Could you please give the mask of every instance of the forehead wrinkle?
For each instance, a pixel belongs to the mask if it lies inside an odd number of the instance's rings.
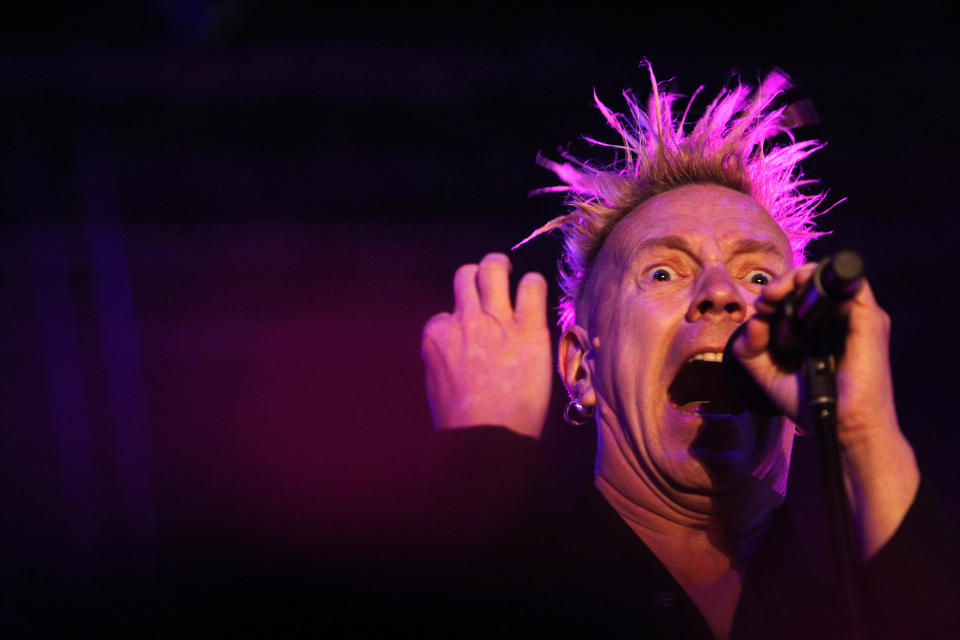
[[[771,254],[785,260],[787,256],[779,245],[771,239],[754,236],[739,236],[733,243],[730,251],[731,255],[750,254]]]
[[[767,238],[765,234],[761,233],[757,236],[745,236],[737,233],[735,238],[727,243],[730,247],[729,252],[730,257],[748,254],[768,254],[784,261],[787,257],[782,249],[774,240]],[[671,249],[683,252],[699,261],[699,256],[694,246],[687,237],[675,234],[644,239],[630,250],[630,256],[635,257],[647,250],[660,248]]]
[[[635,256],[649,249],[656,248],[663,248],[681,251],[695,257],[695,252],[692,245],[686,237],[675,234],[659,236],[645,239],[633,247],[630,252],[631,256]]]
[[[647,251],[653,249],[669,249],[683,252],[699,263],[702,259],[695,245],[688,237],[677,234],[669,234],[645,239],[631,247],[618,247],[613,251],[614,255],[626,264],[633,263]],[[786,261],[788,257],[779,245],[759,228],[756,235],[744,235],[739,232],[733,234],[733,239],[720,241],[729,247],[727,254],[730,258],[748,254],[759,254],[772,256],[782,262]]]

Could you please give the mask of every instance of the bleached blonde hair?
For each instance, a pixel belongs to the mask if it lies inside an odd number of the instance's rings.
[[[808,242],[824,233],[815,231],[813,221],[827,193],[802,193],[800,188],[815,181],[804,179],[799,163],[824,145],[816,140],[796,142],[785,114],[785,106],[773,107],[774,100],[790,86],[786,75],[778,71],[771,72],[755,91],[741,83],[720,92],[691,127],[686,121],[689,110],[702,86],[691,96],[681,117],[675,118],[672,107],[679,95],[660,89],[649,63],[645,62],[650,74],[651,92],[645,112],[629,90],[623,92],[629,113],[614,113],[594,94],[595,103],[608,123],[621,137],[621,143],[610,144],[587,138],[587,142],[615,149],[620,157],[610,165],[596,166],[592,160],[580,160],[567,153],[561,153],[567,162],[557,163],[538,155],[538,164],[554,171],[565,184],[538,190],[533,193],[564,191],[571,210],[540,227],[516,246],[557,228],[563,235],[563,257],[560,263],[560,285],[563,293],[558,308],[560,326],[564,329],[574,323],[590,269],[612,228],[642,202],[658,194],[689,184],[715,184],[736,190],[754,198],[782,228],[790,242],[795,263],[802,264]],[[776,144],[772,138],[784,134],[788,143]]]

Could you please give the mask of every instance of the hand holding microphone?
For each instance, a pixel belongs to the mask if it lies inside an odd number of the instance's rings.
[[[859,290],[863,280],[863,262],[858,254],[848,249],[821,260],[805,286],[781,300],[771,321],[770,350],[776,360],[786,368],[793,369],[798,367],[803,357],[809,355],[841,355],[846,334],[846,317],[842,310],[842,304],[853,298]]]
[[[785,371],[798,371],[805,356],[831,354],[837,357],[842,355],[847,329],[847,319],[843,309],[844,303],[853,298],[863,283],[863,262],[857,253],[847,250],[821,260],[807,282],[801,287],[777,302],[769,318],[770,330],[769,351],[774,362]],[[746,322],[733,333],[727,343],[723,360],[731,388],[735,389],[741,404],[755,412],[776,415],[780,413],[733,352],[733,344],[746,330]]]

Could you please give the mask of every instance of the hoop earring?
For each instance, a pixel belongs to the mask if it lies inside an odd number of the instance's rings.
[[[571,426],[581,426],[592,420],[595,414],[596,406],[585,407],[582,403],[579,398],[572,398],[563,412],[563,419]]]

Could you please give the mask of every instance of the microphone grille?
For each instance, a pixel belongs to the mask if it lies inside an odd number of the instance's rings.
[[[829,297],[839,302],[853,297],[859,289],[864,270],[862,258],[856,252],[849,250],[837,252],[822,275],[822,287]]]

